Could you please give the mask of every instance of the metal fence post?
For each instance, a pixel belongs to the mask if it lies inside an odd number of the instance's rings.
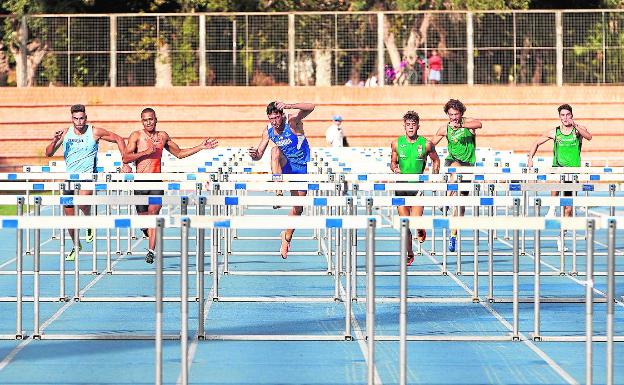
[[[180,347],[181,351],[181,363],[180,372],[181,384],[184,385],[188,384],[188,252],[189,238],[190,218],[183,218],[181,222],[181,260],[180,264],[181,268],[181,281],[180,300],[181,305],[180,309],[181,313],[181,324],[180,339],[181,343]]]
[[[473,16],[473,12],[467,12],[466,17],[467,54],[466,70],[467,72],[467,85],[474,85],[474,37]]]
[[[615,285],[615,247],[616,225],[616,220],[610,219],[608,222],[608,236],[607,243],[608,247],[607,260],[607,293],[606,300],[607,304],[606,309],[606,319],[607,323],[606,328],[607,345],[606,350],[606,385],[614,385],[614,304],[616,296]]]
[[[41,339],[40,326],[40,263],[41,241],[41,230],[38,228],[34,230],[34,252],[33,275],[33,301],[34,305],[33,316],[34,321],[33,338],[36,339]],[[41,200],[40,196],[35,197],[34,216],[40,216]]]
[[[593,382],[593,320],[593,298],[594,283],[593,279],[594,275],[594,245],[595,223],[595,219],[589,219],[587,222],[587,227],[586,231],[587,237],[587,249],[586,272],[586,300],[585,304],[586,312],[586,341],[585,345],[586,351],[586,382],[585,380],[586,385],[591,385]]]
[[[155,384],[158,385],[162,384],[162,346],[163,336],[162,332],[163,326],[163,266],[164,262],[163,257],[163,238],[164,218],[158,218],[156,221],[156,262],[155,302],[156,320],[155,343]]]
[[[23,275],[23,230],[18,227],[17,229],[16,242],[17,240],[16,249],[16,303],[17,307],[16,312],[16,339],[23,339],[23,322],[22,318],[23,304]],[[23,216],[23,210],[24,198],[20,196],[17,200],[17,216]]]
[[[409,238],[409,220],[405,218],[401,219],[400,236],[400,256],[399,260],[400,272],[400,302],[399,325],[399,350],[400,354],[399,361],[399,384],[403,385],[407,384],[407,292],[408,288],[407,275],[407,266],[406,262],[407,258],[407,242],[412,242]]]
[[[563,86],[563,36],[562,15],[562,11],[555,11],[555,23],[556,45],[556,86]]]
[[[512,267],[513,274],[512,279],[513,315],[513,330],[512,339],[515,341],[519,340],[519,231],[517,228],[513,230],[513,237],[512,241],[513,247],[513,258]],[[513,213],[513,217],[519,217],[520,205],[520,198],[514,198]]]
[[[366,314],[366,333],[367,343],[368,363],[367,380],[369,385],[374,385],[375,381],[375,246],[376,220],[373,218],[369,218],[366,235],[366,273],[367,277]]]
[[[289,86],[295,86],[295,23],[295,13],[289,13],[288,16],[288,72]]]
[[[117,87],[117,23],[117,15],[109,15],[109,35],[110,43],[109,41],[110,53],[110,57],[109,82],[111,87]]]
[[[384,70],[384,60],[385,56],[384,43],[384,13],[380,12],[377,15],[377,63],[378,85],[383,87],[385,83]]]
[[[199,17],[199,86],[206,86],[206,72],[207,71],[206,62],[206,15],[202,13]]]

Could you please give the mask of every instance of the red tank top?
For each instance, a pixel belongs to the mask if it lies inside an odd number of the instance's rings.
[[[156,135],[153,137],[149,135],[143,130],[140,131],[140,136],[137,142],[137,152],[145,151],[148,147],[148,141],[153,143],[156,150],[152,154],[140,158],[136,163],[136,173],[161,173],[161,159],[164,146],[164,142],[160,133],[156,131]]]

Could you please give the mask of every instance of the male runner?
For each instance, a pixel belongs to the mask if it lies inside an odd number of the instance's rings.
[[[403,116],[405,135],[399,137],[391,143],[392,154],[390,167],[392,172],[404,174],[422,174],[427,163],[427,156],[431,159],[432,163],[433,173],[438,175],[440,166],[440,160],[432,142],[423,137],[418,135],[419,123],[419,115],[414,111],[409,111]],[[400,216],[422,216],[423,210],[423,206],[398,206],[398,212]],[[408,229],[407,250],[407,266],[411,265],[414,260],[411,231]],[[401,196],[423,196],[422,191],[414,190],[410,191],[396,191],[394,195]],[[426,239],[426,229],[417,229],[417,240],[422,244]]]
[[[461,101],[455,99],[451,99],[444,105],[444,112],[447,114],[449,121],[438,129],[432,141],[433,145],[437,145],[442,139],[446,137],[448,144],[448,155],[445,161],[444,167],[470,166],[474,166],[476,159],[476,129],[482,128],[481,122],[477,120],[469,118],[463,116],[467,109]],[[453,229],[449,238],[448,245],[448,250],[454,253],[456,246],[457,230]],[[463,216],[466,208],[460,205],[459,210],[459,215]],[[452,192],[448,195],[456,195],[456,192]],[[468,192],[462,192],[462,195],[468,195]],[[458,212],[454,210],[454,216]]]
[[[558,109],[561,125],[556,127],[537,139],[533,144],[529,152],[527,166],[533,168],[533,158],[539,147],[549,140],[553,140],[553,167],[581,167],[581,150],[583,138],[589,141],[593,138],[586,127],[578,124],[573,119],[572,107],[568,104],[562,104]],[[570,206],[564,206],[564,216],[569,217],[573,216],[573,208]],[[550,206],[546,216],[550,217],[555,215],[555,206]],[[558,250],[565,249],[561,239],[557,239],[557,244]],[[559,191],[552,191],[550,196],[558,196]],[[572,196],[572,191],[566,191],[563,196]]]
[[[310,159],[310,148],[304,132],[302,120],[314,110],[315,105],[311,103],[299,103],[289,104],[276,101],[268,104],[266,111],[269,123],[262,133],[262,137],[258,146],[249,148],[249,155],[255,161],[261,159],[269,143],[269,139],[276,144],[271,151],[271,169],[273,174],[307,174],[307,163]],[[287,258],[294,229],[287,229],[281,233],[281,241],[280,254],[283,259]],[[303,211],[303,206],[294,206],[288,215],[300,215]],[[291,196],[305,196],[307,191],[291,190]],[[284,114],[284,109],[296,109],[300,111],[295,115]]]
[[[97,173],[97,155],[100,139],[117,144],[119,151],[123,156],[126,146],[123,138],[114,133],[101,128],[97,128],[87,123],[87,118],[85,105],[77,104],[70,107],[72,126],[55,132],[53,139],[46,147],[45,152],[47,157],[52,157],[62,145],[67,173]],[[71,252],[64,258],[68,261],[75,261],[77,244],[79,252],[82,248],[79,239],[79,230],[68,229],[73,245]],[[74,205],[67,205],[63,207],[64,215],[75,215]],[[86,240],[90,244],[94,238],[94,229],[87,229]],[[86,215],[90,215],[90,205],[80,205],[79,209]],[[78,195],[92,195],[92,190],[80,190]],[[63,195],[73,195],[74,191],[68,188],[63,191]],[[127,172],[131,171],[128,165],[124,164],[121,172]]]
[[[213,149],[219,144],[215,139],[207,138],[198,145],[190,148],[182,149],[176,144],[166,132],[157,130],[157,120],[155,110],[151,108],[144,108],[141,113],[141,121],[144,129],[132,132],[129,138],[127,147],[122,160],[127,163],[136,162],[136,173],[161,173],[161,161],[163,148],[179,159],[184,158],[194,154],[204,149]],[[155,228],[141,229],[148,238],[148,250],[145,257],[145,261],[150,264],[154,262],[155,238]],[[158,215],[162,206],[157,204],[137,205],[136,209],[139,215]],[[135,190],[135,195],[164,195],[164,190]]]

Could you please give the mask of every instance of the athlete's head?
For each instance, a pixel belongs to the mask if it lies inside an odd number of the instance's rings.
[[[572,125],[573,114],[572,107],[568,104],[564,104],[560,106],[559,105],[558,110],[560,119],[562,124],[568,127]]]
[[[141,121],[145,130],[150,132],[155,131],[157,122],[156,114],[154,109],[150,108],[146,108],[142,110],[141,115]]]
[[[267,105],[266,111],[268,119],[273,128],[277,128],[281,127],[284,119],[284,114],[283,109],[278,108],[277,102],[273,101]]]
[[[76,129],[81,130],[85,125],[87,120],[86,109],[84,105],[80,104],[76,104],[71,106],[70,110],[72,118],[72,123]]]
[[[406,133],[406,136],[412,138],[416,137],[419,127],[419,116],[417,112],[410,110],[403,117],[404,124],[404,128]]]
[[[458,123],[461,119],[466,110],[466,108],[462,102],[456,99],[451,99],[444,105],[444,111],[448,116],[450,122]]]

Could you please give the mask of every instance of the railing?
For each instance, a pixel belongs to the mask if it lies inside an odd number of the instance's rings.
[[[234,13],[77,15],[37,15],[15,19],[8,16],[3,17],[5,49],[0,55],[14,56],[17,86],[141,86],[286,85],[296,86],[361,85],[416,85],[429,83],[428,61],[435,49],[442,58],[441,84],[621,84],[624,76],[624,49],[622,45],[624,12],[616,10],[550,11],[535,11],[423,12]],[[0,73],[0,85],[7,85],[8,72]]]

